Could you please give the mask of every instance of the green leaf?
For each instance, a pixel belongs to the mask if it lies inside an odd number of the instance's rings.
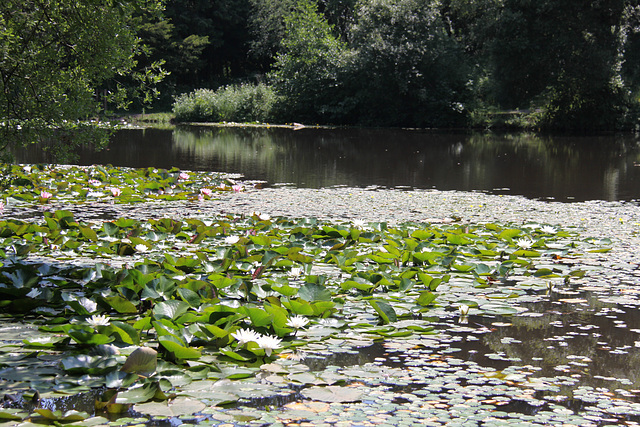
[[[80,226],[79,228],[82,235],[88,240],[93,241],[97,241],[98,239],[97,235],[95,231],[89,227],[84,226]]]
[[[158,336],[158,340],[163,347],[174,354],[177,359],[197,359],[201,357],[201,352],[197,350],[183,345],[174,337],[169,335]]]
[[[380,300],[368,300],[369,304],[371,305],[381,318],[383,323],[386,324],[397,321],[397,316],[395,311],[386,301]]]
[[[139,403],[146,402],[152,399],[160,391],[159,386],[157,382],[150,382],[141,386],[132,388],[118,393],[117,397],[115,402],[119,404],[134,404]]]
[[[153,309],[153,316],[158,319],[164,317],[174,320],[187,311],[190,307],[188,303],[184,301],[176,300],[170,300],[168,301],[163,301],[157,304]]]
[[[195,308],[199,307],[202,301],[199,295],[195,292],[189,289],[185,288],[178,288],[177,292],[184,301],[187,302],[190,306]]]
[[[128,300],[123,297],[119,296],[112,296],[110,297],[105,297],[104,301],[113,308],[119,313],[125,314],[132,313],[137,313],[137,309],[135,305]]]
[[[298,295],[300,298],[309,302],[320,301],[331,301],[331,291],[327,290],[325,286],[319,284],[313,283],[307,283],[299,289]]]
[[[120,338],[124,343],[134,345],[138,345],[140,341],[140,338],[137,330],[132,326],[127,323],[122,322],[118,321],[112,321],[110,326],[114,327],[115,331],[120,337]]]
[[[156,371],[157,361],[157,351],[148,347],[139,347],[129,355],[121,369],[122,372],[139,374],[147,376]]]
[[[436,298],[436,295],[431,292],[427,291],[423,291],[425,292],[421,292],[416,302],[420,305],[423,306],[427,306],[431,305]]]
[[[48,409],[39,408],[34,411],[43,417],[49,420],[63,422],[73,422],[82,421],[88,418],[89,414],[85,412],[81,412],[73,410],[70,410],[63,413],[59,410],[55,411],[55,412]]]

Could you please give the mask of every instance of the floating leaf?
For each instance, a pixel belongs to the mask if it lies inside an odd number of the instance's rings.
[[[385,301],[381,300],[368,300],[369,303],[375,310],[381,318],[384,324],[386,324],[397,321],[397,316],[395,311],[392,306]]]
[[[316,386],[301,390],[301,394],[307,398],[319,401],[333,403],[337,403],[356,402],[362,399],[363,394],[360,390],[350,387],[331,386],[321,387]]]
[[[127,358],[124,365],[122,366],[121,371],[129,373],[134,373],[148,376],[154,372],[155,372],[157,364],[157,351],[148,347],[139,347],[130,354]]]
[[[184,398],[178,398],[169,402],[150,402],[137,404],[132,408],[136,411],[153,417],[177,417],[194,414],[202,411],[208,406],[203,403],[194,399]]]

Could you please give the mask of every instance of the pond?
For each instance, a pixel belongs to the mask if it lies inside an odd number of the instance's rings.
[[[531,135],[474,135],[405,130],[320,129],[316,130],[204,128],[167,130],[124,130],[117,133],[108,149],[100,153],[81,150],[79,163],[240,173],[249,180],[264,181],[265,190],[219,194],[221,201],[187,199],[188,215],[207,221],[227,202],[236,199],[244,211],[251,212],[257,197],[261,210],[268,199],[280,204],[287,191],[308,199],[312,189],[329,187],[334,201],[342,196],[358,207],[363,199],[416,212],[428,206],[430,218],[448,218],[454,209],[462,224],[444,222],[435,228],[470,232],[463,224],[486,223],[515,224],[527,238],[517,240],[510,229],[484,235],[504,235],[503,250],[487,251],[494,243],[472,243],[451,237],[467,249],[458,253],[459,268],[451,270],[452,280],[439,286],[436,307],[423,300],[424,317],[410,314],[417,308],[404,293],[384,291],[403,320],[382,326],[374,312],[389,314],[381,306],[367,305],[368,281],[345,280],[352,274],[347,257],[335,256],[344,272],[330,275],[342,289],[334,297],[349,309],[352,323],[326,338],[324,326],[294,335],[310,340],[302,361],[279,359],[251,370],[208,372],[224,389],[200,390],[197,365],[189,367],[193,382],[166,368],[166,379],[176,383],[184,407],[197,397],[211,405],[203,411],[184,409],[183,421],[211,425],[252,423],[262,425],[334,424],[357,425],[398,424],[520,425],[603,425],[640,423],[640,380],[634,366],[640,355],[640,295],[635,286],[640,273],[636,252],[640,214],[635,203],[579,202],[589,200],[626,201],[640,199],[640,149],[634,136],[544,138]],[[92,191],[69,187],[92,203],[72,207],[72,199],[55,196],[63,208],[73,210],[79,218],[98,205],[107,210],[119,206],[115,195],[95,181]],[[497,261],[517,252],[535,263],[497,281],[475,256],[493,251]],[[170,252],[178,260],[186,236],[183,231],[172,238],[145,238],[142,259]],[[39,403],[52,410],[82,409],[94,415],[95,391],[79,398],[45,398]],[[371,240],[372,255],[358,269],[380,262],[379,271],[359,278],[390,274],[404,264],[385,259],[392,247],[380,248]],[[53,355],[30,353],[20,355],[40,384],[51,375]],[[122,425],[149,422],[142,414],[160,414],[157,402],[144,402],[118,420]],[[56,367],[57,392],[77,391],[82,384],[64,380]],[[47,162],[45,154],[34,151],[18,153],[19,162]],[[31,218],[48,203],[26,210],[6,208],[14,217]],[[11,381],[23,373],[6,368],[0,370],[0,380]],[[159,425],[180,425],[179,416],[151,420]],[[6,348],[15,346],[15,332],[9,331],[0,340]],[[222,400],[231,393],[236,402],[221,409],[210,402]],[[77,252],[95,258],[95,247],[78,244]],[[384,235],[385,242],[402,241],[400,231]],[[163,206],[163,215],[179,217],[175,207]],[[528,253],[532,235],[542,254]],[[85,388],[104,380],[86,375]],[[553,235],[566,228],[570,233],[556,242]],[[328,208],[336,218],[343,218],[337,205]],[[593,241],[586,236],[595,234],[613,239]],[[99,249],[108,257],[114,243]],[[468,316],[461,315],[464,304],[472,306]],[[249,236],[234,219],[233,229]],[[92,231],[80,229],[79,242]],[[343,247],[337,239],[326,247]],[[383,191],[379,188],[397,188],[407,191]],[[62,271],[49,272],[58,281]],[[216,249],[204,247],[211,258]],[[467,267],[478,270],[472,279]],[[203,184],[195,181],[196,194]],[[9,367],[7,355],[0,363]],[[132,216],[134,209],[121,210]]]
[[[190,170],[215,171],[243,174],[247,179],[266,181],[269,185],[286,184],[301,188],[317,188],[337,186],[367,187],[372,186],[468,191],[521,195],[529,198],[564,201],[640,199],[640,148],[638,136],[631,134],[612,136],[550,137],[522,134],[444,133],[424,130],[334,129],[230,128],[191,127],[172,130],[122,130],[115,134],[108,149],[97,153],[89,149],[80,150],[80,165],[111,164],[115,166],[178,168]],[[48,162],[46,155],[34,149],[17,153],[18,161],[24,163]]]

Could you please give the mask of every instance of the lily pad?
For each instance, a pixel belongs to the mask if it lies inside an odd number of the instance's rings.
[[[322,387],[317,386],[301,390],[301,394],[307,398],[318,401],[333,403],[337,403],[356,402],[362,400],[363,392],[355,388],[351,387],[330,386]]]
[[[177,398],[169,402],[148,402],[134,405],[133,409],[138,412],[151,416],[182,417],[180,416],[191,415],[200,412],[208,406],[197,400],[186,398]]]

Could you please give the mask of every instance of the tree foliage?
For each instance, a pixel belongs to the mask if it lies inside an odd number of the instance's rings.
[[[438,2],[427,0],[371,0],[361,3],[357,11],[355,24],[352,30],[353,44],[357,51],[357,95],[360,121],[366,123],[411,126],[445,126],[462,123],[466,89],[470,71],[463,51],[458,43],[447,31],[438,8]]]
[[[292,13],[285,18],[286,30],[282,44],[282,51],[277,55],[272,78],[277,92],[284,97],[283,114],[301,120],[329,122],[339,120],[344,116],[343,102],[349,97],[345,90],[345,80],[343,76],[351,58],[351,53],[346,44],[338,39],[332,32],[332,28],[318,11],[317,4],[309,0],[300,0]]]
[[[26,142],[53,136],[68,143],[90,139],[95,126],[82,126],[78,124],[97,114],[102,104],[96,96],[96,89],[110,79],[131,75],[144,85],[153,82],[156,75],[149,69],[136,69],[136,57],[141,49],[131,24],[134,13],[156,13],[160,11],[160,5],[151,1],[145,3],[134,0],[114,2],[107,0],[4,0],[0,5],[0,117],[2,121],[3,143],[19,140]],[[124,89],[116,83],[115,90],[109,93],[103,92],[111,101],[125,103]],[[104,139],[105,133],[98,133]]]

